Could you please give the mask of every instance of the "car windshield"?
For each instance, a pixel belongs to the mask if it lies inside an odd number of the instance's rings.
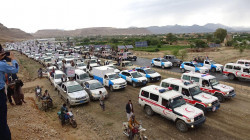
[[[202,65],[198,64],[194,64],[195,67],[202,67]]]
[[[167,62],[169,61],[165,59],[161,59],[162,62]]]
[[[90,77],[89,76],[87,73],[85,73],[80,75],[80,80],[82,80]]]
[[[74,93],[72,92],[82,91],[83,90],[82,86],[77,84],[78,85],[75,85],[67,87],[68,89],[68,93]]]
[[[176,108],[185,104],[186,104],[186,103],[182,96],[180,96],[175,98],[171,101],[170,105],[172,108]]]
[[[95,60],[90,60],[90,63],[97,63],[97,61]]]
[[[110,80],[112,80],[120,78],[118,75],[119,74],[111,74],[113,75],[108,75]]]
[[[63,74],[56,74],[55,77],[55,79],[59,79],[62,78]]]
[[[136,72],[132,73],[131,74],[133,78],[138,78],[143,76],[139,73],[137,72]]]
[[[83,63],[78,63],[77,65],[78,67],[85,66],[87,66]]]
[[[125,62],[125,64],[124,62],[125,66],[132,66],[134,65],[130,62]]]
[[[212,64],[216,64],[216,62],[212,61],[209,62]]]
[[[198,94],[202,92],[199,87],[200,86],[196,86],[191,88],[190,87],[189,91],[192,96],[198,95]]]
[[[98,82],[90,84],[90,90],[93,90],[103,88],[103,85]]]
[[[44,59],[45,62],[50,62],[52,60],[50,59]]]
[[[148,74],[152,74],[156,72],[155,71],[151,69],[148,69],[144,71]]]
[[[126,54],[128,55],[132,55],[134,54],[130,52],[128,53]]]
[[[212,79],[209,80],[211,85],[214,86],[218,85],[219,83],[216,78]]]

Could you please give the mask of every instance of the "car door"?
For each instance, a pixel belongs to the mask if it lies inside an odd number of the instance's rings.
[[[154,62],[155,66],[161,66],[161,64],[159,63],[161,63],[159,59],[155,59]]]
[[[171,120],[175,119],[173,117],[173,113],[171,108],[170,107],[170,101],[166,99],[162,98],[161,99],[161,107],[162,105],[161,109],[161,113],[159,114],[161,114],[165,117]]]
[[[191,96],[190,97],[190,93],[189,90],[185,88],[181,88],[181,93],[186,102],[190,104],[193,104],[193,100]]]
[[[209,61],[207,60],[205,60],[204,63],[204,67],[205,67],[209,69],[211,68],[211,65]]]
[[[105,75],[103,81],[104,86],[109,86],[109,79],[107,75]]]
[[[153,104],[160,104],[158,103],[159,99],[159,95],[158,95],[151,93],[150,92],[150,97],[149,97],[152,105]],[[162,113],[162,107],[158,105],[153,105],[152,107],[153,111],[157,113],[162,114],[161,111]]]
[[[194,64],[191,64],[190,62],[189,67],[190,71],[191,71],[195,72],[195,68]]]
[[[132,83],[132,78],[133,78],[131,74],[130,73],[126,73],[126,80],[131,83]]]
[[[242,70],[241,74],[242,72],[241,77],[245,78],[250,79],[250,68],[242,68]]]
[[[84,88],[86,92],[90,95],[91,95],[91,93],[89,87],[89,83],[87,82],[86,81],[83,85]]]

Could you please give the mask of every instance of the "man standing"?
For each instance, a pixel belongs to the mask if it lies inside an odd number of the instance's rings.
[[[7,106],[6,102],[7,100],[5,92],[5,73],[13,73],[13,74],[18,72],[19,68],[16,60],[15,59],[13,54],[11,52],[9,57],[8,55],[8,58],[10,58],[12,63],[12,66],[7,64],[5,60],[3,60],[7,54],[2,51],[2,47],[0,45],[0,138],[6,140],[11,140],[11,135],[7,122]]]
[[[126,110],[128,122],[130,120],[131,116],[132,115],[133,115],[134,110],[133,109],[133,105],[131,101],[130,99],[126,106]]]
[[[100,95],[99,101],[100,99],[100,105],[103,111],[105,111],[105,106],[104,102],[105,96],[102,92],[103,91],[99,91]]]

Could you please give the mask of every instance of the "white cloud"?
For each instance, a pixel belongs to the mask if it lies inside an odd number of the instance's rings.
[[[249,26],[250,18],[249,14],[250,10],[248,7],[250,4],[248,0],[201,0],[121,0],[9,0],[1,2],[0,17],[1,23],[8,27],[19,28],[28,32],[34,32],[40,29],[66,29],[66,30],[90,27],[126,27],[135,26],[139,27],[173,25],[173,24],[188,25],[197,24],[202,25],[208,23],[220,23],[232,26]]]

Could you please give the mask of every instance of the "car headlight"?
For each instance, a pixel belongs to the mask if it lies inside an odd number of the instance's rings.
[[[194,119],[192,119],[186,118],[187,122],[194,122]]]
[[[213,105],[210,103],[208,104],[206,105],[210,107]]]

